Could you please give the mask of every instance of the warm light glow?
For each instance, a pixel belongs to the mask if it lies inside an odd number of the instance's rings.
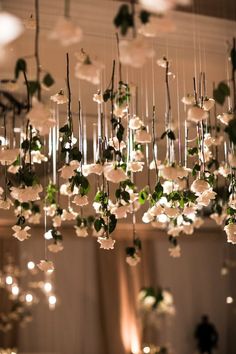
[[[10,42],[16,39],[23,31],[23,26],[20,20],[16,17],[6,12],[0,12],[0,46],[4,46]]]
[[[16,296],[19,294],[19,287],[17,285],[13,285],[11,290],[13,295]]]
[[[50,282],[46,282],[44,285],[44,291],[46,292],[50,292],[52,289],[52,284]]]
[[[29,261],[27,264],[27,266],[29,270],[33,270],[35,267],[35,263],[33,261]]]
[[[5,282],[6,280],[6,284],[8,285],[11,285],[13,282],[13,280],[12,276],[7,276]]]
[[[150,353],[150,347],[146,346],[143,348],[143,353],[147,354]]]
[[[29,294],[26,294],[25,299],[27,303],[31,303],[33,300],[33,295],[31,293],[27,293]]]
[[[48,299],[49,303],[49,305],[55,306],[54,305],[56,304],[57,300],[55,295],[50,295]]]
[[[44,238],[47,240],[49,240],[53,238],[52,233],[51,231],[53,230],[50,230],[48,231],[44,234]]]
[[[226,299],[226,303],[229,304],[233,303],[234,300],[233,299],[231,296],[228,296]]]

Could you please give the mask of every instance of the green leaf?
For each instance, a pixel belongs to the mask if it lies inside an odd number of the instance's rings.
[[[76,147],[74,147],[70,150],[69,155],[70,160],[76,160],[80,162],[82,159],[82,154],[78,147],[74,146]]]
[[[188,150],[188,154],[192,156],[198,153],[198,148],[196,147],[192,147],[194,148],[189,148]]]
[[[55,82],[55,81],[51,75],[52,74],[48,73],[44,76],[42,83],[43,81],[43,84],[47,87],[51,87]]]
[[[97,232],[99,232],[101,229],[104,223],[103,219],[101,217],[100,219],[96,219],[94,223],[94,227]]]
[[[215,100],[218,104],[223,105],[227,96],[230,96],[230,90],[229,86],[223,81],[219,83],[217,88],[213,90],[213,96]]]
[[[68,132],[70,130],[68,124],[66,124],[58,130],[60,131],[58,132],[64,133]]]
[[[38,81],[28,81],[29,92],[32,97],[40,88],[40,85]]]
[[[120,29],[122,35],[126,35],[128,31],[128,29],[134,25],[134,21],[132,13],[130,13],[129,8],[130,7],[126,4],[124,4],[120,6],[120,7],[117,14],[114,19],[114,23],[117,28],[121,28]]]
[[[155,197],[155,201],[158,201],[163,195],[163,188],[160,182],[158,182],[155,187],[155,194],[156,192]]]
[[[106,90],[105,90],[103,94],[103,98],[104,102],[107,102],[111,97],[111,91],[112,90],[108,89]]]
[[[109,218],[109,222],[108,229],[109,233],[111,233],[115,230],[117,222],[117,220],[114,214],[111,214]]]
[[[140,191],[139,194],[139,203],[142,205],[145,203],[148,197],[148,193],[147,189],[144,189]]]
[[[225,129],[225,131],[228,135],[231,142],[235,144],[236,144],[236,119],[235,117],[229,121],[228,125]]]
[[[20,72],[26,72],[27,70],[27,65],[25,60],[21,58],[17,60],[15,67],[15,79],[18,79]]]
[[[142,23],[145,24],[149,22],[149,19],[151,15],[148,11],[143,10],[141,11],[139,16]]]
[[[135,247],[126,247],[126,255],[132,257],[135,255],[136,251]]]

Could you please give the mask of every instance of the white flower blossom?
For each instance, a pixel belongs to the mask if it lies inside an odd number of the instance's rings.
[[[175,258],[179,258],[181,255],[181,249],[179,245],[171,247],[168,249],[168,250],[171,257]]]
[[[109,145],[113,147],[115,147],[113,148],[117,151],[119,150],[122,151],[125,147],[126,149],[126,145],[124,141],[119,141],[117,137],[112,137],[114,138],[110,138],[109,141]]]
[[[141,260],[141,259],[136,253],[132,256],[127,256],[126,258],[126,262],[131,266],[136,266]]]
[[[204,206],[208,206],[212,199],[213,200],[214,200],[217,194],[217,193],[212,190],[212,188],[210,188],[210,189],[203,192],[196,200],[196,202],[200,205]]]
[[[144,223],[149,223],[153,221],[154,217],[149,211],[147,213],[146,211],[143,215],[142,220]]]
[[[28,232],[30,229],[30,227],[28,226],[23,227],[25,228],[20,228],[22,227],[18,225],[14,225],[12,228],[14,232],[13,236],[19,240],[19,241],[23,241],[27,239],[31,236]]]
[[[16,161],[20,151],[19,149],[0,149],[0,163],[3,165],[9,165]]]
[[[136,172],[140,172],[142,171],[144,166],[144,162],[134,161],[133,162],[129,162],[128,165],[128,170],[129,170],[135,173]]]
[[[233,113],[224,113],[222,114],[217,116],[217,120],[218,118],[221,122],[222,123],[225,125],[229,125],[228,124],[231,119],[233,119]]]
[[[141,38],[136,38],[129,41],[125,40],[121,40],[119,44],[120,56],[120,60],[122,64],[131,66],[135,68],[140,68],[144,65],[147,60],[148,59],[153,57],[155,53],[153,49],[150,45],[145,39]]]
[[[217,225],[222,225],[226,217],[226,214],[225,213],[217,214],[219,213],[214,213],[210,215],[210,218],[214,220],[215,221]]]
[[[50,128],[54,127],[56,125],[56,121],[53,117],[49,109],[45,107],[42,103],[38,101],[34,97],[33,102],[33,106],[29,112],[26,116],[26,117],[30,122],[33,127],[39,131],[40,135],[45,135],[49,134]]]
[[[12,205],[13,205],[12,201],[8,198],[4,199],[0,199],[0,209],[9,210]]]
[[[76,195],[73,200],[72,202],[76,204],[78,206],[82,206],[80,207],[87,205],[88,205],[89,202],[88,199],[87,195],[82,195],[84,196],[78,195]]]
[[[49,36],[50,39],[59,40],[60,42],[63,46],[67,46],[80,42],[82,39],[82,32],[81,28],[74,24],[70,19],[63,17],[59,17],[52,31]]]
[[[80,165],[80,164],[77,160],[73,160],[68,164],[70,165],[65,165],[59,170],[61,173],[61,178],[65,179],[69,179],[70,178],[74,175],[76,170],[77,170]]]
[[[181,100],[183,104],[184,103],[186,105],[194,105],[195,101],[195,97],[192,95],[186,95],[188,96],[184,96]]]
[[[135,130],[140,129],[143,125],[144,127],[144,125],[143,121],[138,117],[136,116],[132,118],[129,121],[129,128],[133,130]]]
[[[11,193],[10,193],[13,199],[15,199],[22,203],[32,201],[40,200],[39,192],[40,194],[43,190],[42,186],[39,184],[36,185],[23,188],[11,187]]]
[[[104,102],[102,92],[101,94],[99,90],[98,93],[94,94],[93,97],[93,101],[99,104],[102,104]]]
[[[30,214],[28,221],[29,223],[34,224],[40,224],[41,214],[39,213],[35,213],[31,215]]]
[[[94,60],[92,62],[91,59],[85,54],[81,54],[83,55],[77,55],[78,62],[77,63],[75,69],[75,77],[79,79],[87,81],[95,85],[99,85],[100,84],[100,80],[101,72],[104,66],[100,63]]]
[[[58,215],[54,216],[52,220],[53,224],[53,227],[60,227],[62,222],[61,215]]]
[[[60,90],[59,92],[51,96],[50,99],[54,102],[60,105],[65,104],[68,102],[68,97],[65,95],[63,90]]]
[[[210,186],[208,182],[202,179],[198,179],[194,180],[190,188],[192,192],[193,192],[197,195],[199,195],[204,192],[210,189]]]
[[[119,183],[123,181],[127,180],[128,177],[127,176],[124,171],[121,167],[115,167],[112,165],[108,165],[104,167],[104,175],[107,180],[110,181],[114,183]]]
[[[61,219],[64,221],[68,221],[75,220],[75,219],[77,215],[77,213],[76,213],[71,209],[69,210],[63,209],[62,216],[61,214]]]
[[[236,168],[236,154],[232,153],[229,153],[228,155],[228,159],[229,163],[232,168]]]
[[[127,205],[115,206],[112,208],[111,209],[111,213],[115,215],[117,219],[127,218],[125,217],[127,217],[127,213],[131,212],[130,211],[130,206],[129,204]]]
[[[205,111],[209,111],[210,110],[214,107],[215,103],[215,100],[211,98],[207,99],[206,98],[203,102],[203,108]]]
[[[227,242],[229,243],[236,244],[236,224],[230,223],[224,227],[224,231],[226,232],[227,236]]]
[[[74,226],[76,233],[77,237],[86,237],[88,236],[88,232],[87,227],[86,227],[82,225],[80,226]]]
[[[114,240],[110,237],[106,238],[108,237],[98,237],[97,242],[100,243],[100,248],[107,250],[114,249],[114,245],[116,241]]]
[[[102,165],[98,163],[94,164],[83,165],[83,175],[86,176],[90,175],[91,174],[101,175],[103,173],[103,169],[104,169],[103,165]]]
[[[54,269],[54,265],[52,261],[45,260],[41,260],[39,264],[37,264],[38,268],[42,271],[46,273],[48,273],[53,272],[55,268]]]
[[[188,109],[187,117],[187,120],[196,123],[203,121],[201,120],[206,120],[208,117],[208,113],[203,109],[197,106],[195,106]]]
[[[48,246],[48,250],[53,253],[57,253],[63,250],[64,248],[62,244],[62,242],[55,242],[57,243],[53,243],[49,245]]]

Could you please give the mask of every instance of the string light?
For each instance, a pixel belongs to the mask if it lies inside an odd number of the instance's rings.
[[[36,269],[35,268],[35,263],[33,261],[29,261],[27,264],[27,268],[30,270]]]
[[[51,293],[52,288],[52,284],[50,282],[46,282],[44,285],[44,288],[45,292],[49,293],[50,291]]]
[[[9,285],[13,284],[13,277],[11,276],[7,276],[5,282],[6,280],[6,284]]]

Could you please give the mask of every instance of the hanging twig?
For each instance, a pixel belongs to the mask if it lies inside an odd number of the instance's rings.
[[[72,115],[71,108],[71,97],[70,80],[70,74],[69,59],[69,55],[70,54],[66,53],[66,63],[67,71],[66,69],[67,75],[67,82],[68,100],[67,109],[68,121],[70,130],[70,134],[72,135],[73,127]],[[72,140],[72,136],[70,136],[70,140]],[[70,141],[70,145],[72,142],[73,141]]]
[[[234,63],[232,63],[232,78],[233,94],[233,110],[235,114],[236,112],[236,83],[235,70]],[[236,38],[233,38],[233,49],[232,49],[235,54],[236,52]]]
[[[70,0],[64,0],[64,16],[65,18],[69,18],[70,16]]]
[[[119,35],[116,31],[117,50],[118,54],[119,68],[119,82],[122,82],[122,67],[120,59],[120,55],[119,42]]]
[[[153,157],[155,165],[155,168],[157,180],[157,182],[159,178],[158,175],[158,171],[156,158],[158,158],[155,155],[156,138],[155,131],[155,117],[156,119],[155,110],[155,106],[153,106],[152,124],[152,140],[153,144],[152,142],[153,153]],[[149,165],[148,168],[149,170]]]

